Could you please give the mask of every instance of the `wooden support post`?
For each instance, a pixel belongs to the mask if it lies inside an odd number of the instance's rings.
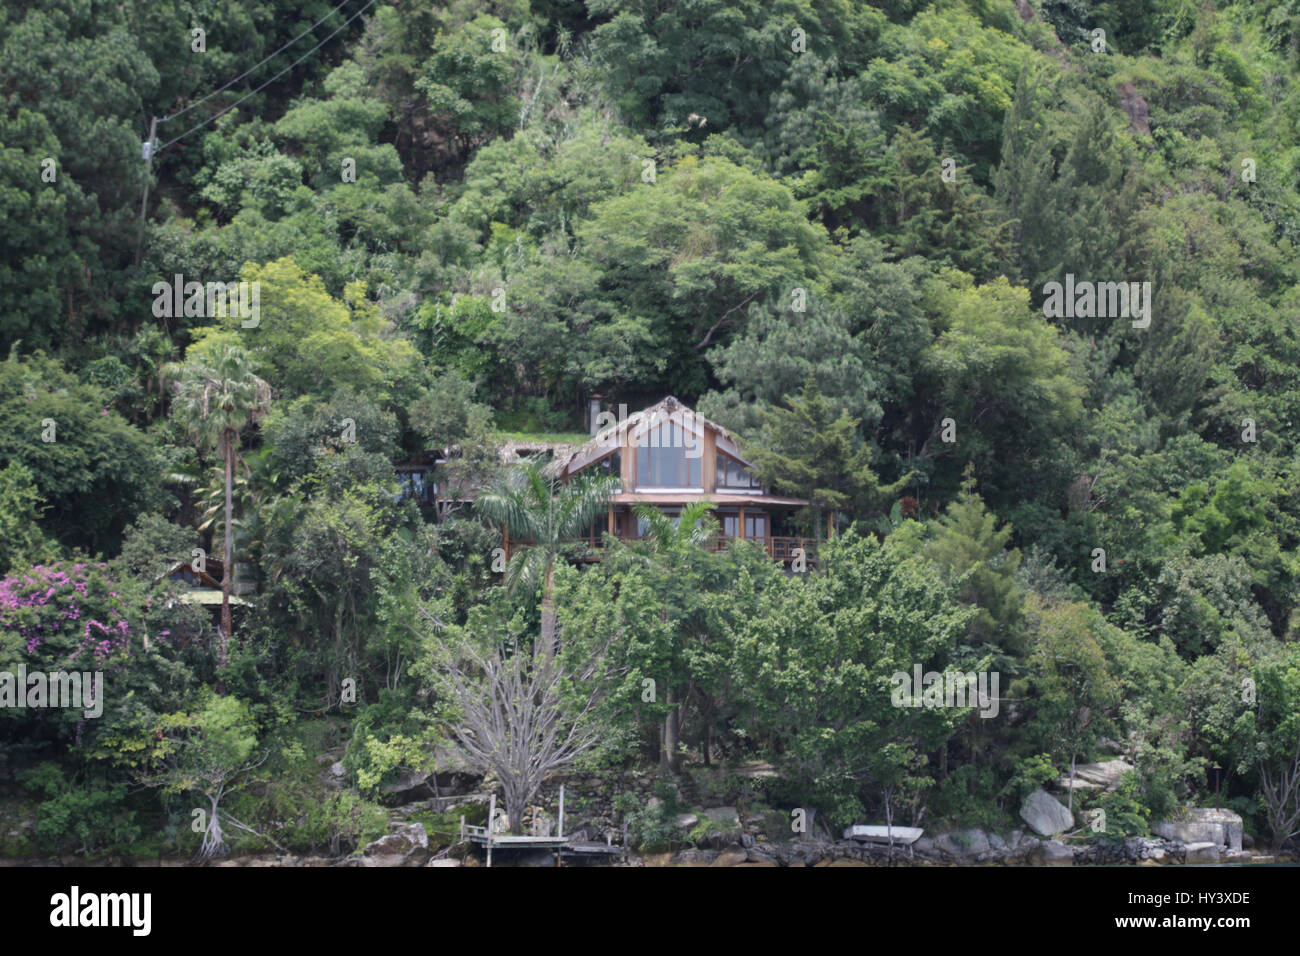
[[[745,520],[745,511],[743,507],[739,507],[738,523],[738,536],[740,540],[745,540],[746,535]]]
[[[558,814],[557,837],[562,839],[564,829],[565,785],[561,784],[559,792],[559,805]]]
[[[615,533],[615,525],[614,508],[612,504],[608,507],[608,532],[611,537],[614,537]]]
[[[491,867],[496,799],[495,792],[490,797],[488,820],[487,823],[486,866]]]

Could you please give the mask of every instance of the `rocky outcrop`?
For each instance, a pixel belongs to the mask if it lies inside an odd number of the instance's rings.
[[[471,772],[466,766],[463,758],[455,750],[439,749],[434,753],[433,771],[410,771],[380,788],[383,802],[392,806],[401,806],[417,801],[468,794],[477,788],[482,782],[482,775]]]
[[[703,810],[703,815],[714,822],[732,829],[740,829],[740,820],[735,807],[715,807]]]
[[[671,862],[676,865],[693,866],[710,866],[719,856],[718,851],[695,849],[683,850],[674,856]]]
[[[748,862],[748,854],[746,850],[736,845],[733,845],[720,852],[710,865],[717,867],[736,866]]]
[[[895,848],[891,858],[887,846],[850,841],[799,840],[777,844],[759,843],[744,852],[745,862],[740,861],[740,847],[729,847],[721,853],[694,849],[684,850],[664,862],[689,865],[716,865],[817,866],[854,864],[877,865],[997,865],[1068,866],[1125,864],[1136,865],[1177,864],[1227,858],[1233,854],[1210,845],[1190,846],[1158,838],[1130,838],[1121,842],[1072,845],[1060,840],[1042,840],[1016,832],[997,838],[979,831],[960,831],[932,838],[923,837],[909,848]],[[986,838],[987,848],[977,853],[972,851],[986,842],[973,837],[978,832]]]
[[[934,844],[936,849],[959,858],[977,859],[992,849],[991,843],[987,835],[980,829],[970,829],[953,833],[944,833],[935,837]]]
[[[394,831],[368,844],[361,853],[360,865],[367,867],[422,867],[429,861],[428,836],[423,824],[412,823],[396,827]]]
[[[1036,860],[1040,865],[1051,866],[1072,866],[1074,862],[1074,850],[1055,839],[1041,842],[1037,847]]]
[[[701,811],[701,816],[716,825],[706,839],[710,847],[720,850],[732,844],[741,842],[745,836],[739,816],[735,807],[713,807]]]
[[[1074,820],[1072,813],[1054,797],[1042,790],[1037,790],[1026,797],[1020,809],[1020,816],[1038,835],[1050,837],[1073,828]]]
[[[1137,91],[1132,82],[1124,82],[1117,87],[1117,93],[1121,107],[1130,119],[1130,128],[1135,133],[1148,136],[1152,133],[1149,126],[1149,110],[1147,102]]]
[[[1220,808],[1194,808],[1175,819],[1161,822],[1155,825],[1154,832],[1167,839],[1191,845],[1207,843],[1228,851],[1242,851],[1243,820],[1236,812]]]
[[[1133,765],[1122,759],[1115,759],[1106,761],[1076,765],[1073,786],[1074,790],[1097,789],[1107,792],[1117,790],[1125,774],[1135,770]],[[1066,775],[1056,780],[1056,788],[1067,792],[1070,788],[1070,777]]]

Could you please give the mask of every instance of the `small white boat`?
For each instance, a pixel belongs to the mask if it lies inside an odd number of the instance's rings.
[[[921,837],[924,832],[923,828],[893,826],[895,827],[871,825],[853,825],[846,828],[844,832],[844,838],[873,843],[889,844],[892,836],[892,840],[895,845],[909,846]]]

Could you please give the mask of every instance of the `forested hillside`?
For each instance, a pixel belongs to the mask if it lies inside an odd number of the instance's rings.
[[[1142,834],[1186,805],[1235,809],[1258,840],[1280,846],[1300,835],[1300,259],[1300,0],[451,0],[211,0],[205,3],[44,0],[0,10],[0,671],[102,671],[100,713],[0,701],[0,856],[219,853],[227,847],[348,850],[384,831],[384,788],[412,773],[469,765],[505,787],[514,827],[524,804],[485,747],[496,675],[552,713],[568,744],[550,755],[556,772],[654,774],[661,801],[616,800],[634,842],[680,841],[673,814],[707,774],[723,799],[784,819],[803,806],[823,822],[1009,827],[1026,796],[1087,762],[1121,757],[1134,767],[1118,787],[1074,792],[1073,808],[1106,810],[1104,840]],[[553,508],[602,515],[595,484],[565,491],[500,462],[498,445],[532,436],[584,439],[590,395],[637,411],[671,394],[741,437],[766,486],[810,502],[797,520],[820,544],[816,566],[795,574],[751,546],[719,549],[666,521],[597,562],[569,561]],[[1000,707],[897,707],[890,676],[914,669],[999,674]],[[398,491],[393,464],[425,457],[487,493],[445,515]],[[203,558],[247,583],[226,609],[185,602],[171,571]],[[527,514],[540,531],[503,571],[501,525]],[[241,307],[218,308],[190,283],[247,283]],[[321,790],[318,756],[340,756],[342,785]],[[776,776],[725,775],[761,760]]]

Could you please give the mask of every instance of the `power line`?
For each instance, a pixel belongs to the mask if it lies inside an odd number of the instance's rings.
[[[159,124],[180,116],[217,94],[243,79],[313,31],[346,4],[349,0],[343,0],[338,5],[305,31],[259,62],[241,74],[217,89],[210,92],[199,100],[168,116],[158,119]]]
[[[232,104],[158,147],[153,153],[159,152],[193,132],[205,126],[236,107],[278,79],[317,50],[374,4],[377,0],[368,0],[368,2],[316,45],[267,81]]]

